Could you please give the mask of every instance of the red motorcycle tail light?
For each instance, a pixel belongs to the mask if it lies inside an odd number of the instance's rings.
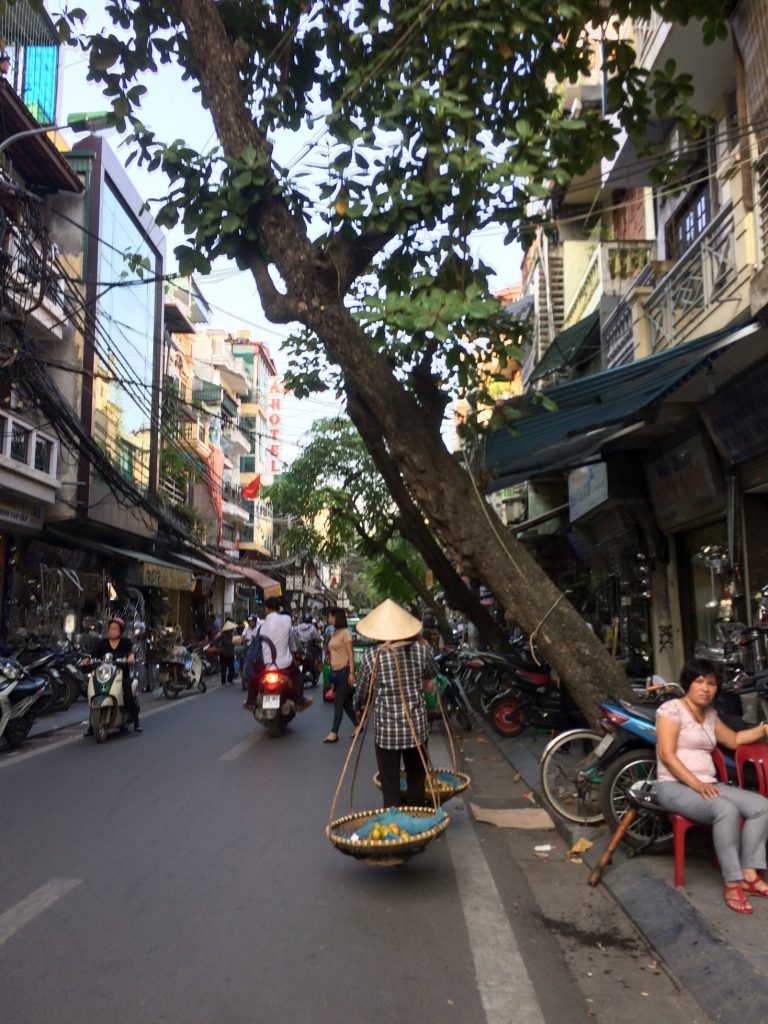
[[[600,709],[602,713],[601,722],[605,728],[609,730],[620,727],[628,721],[628,717],[612,709],[601,705]]]
[[[264,678],[264,684],[267,686],[275,686],[280,684],[281,677],[279,672],[266,672]]]

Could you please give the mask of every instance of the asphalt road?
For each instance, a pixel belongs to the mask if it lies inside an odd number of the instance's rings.
[[[114,736],[101,748],[73,728],[0,757],[0,790],[4,821],[0,899],[0,1018],[20,1024],[275,1024],[302,1019],[310,1024],[431,1022],[473,1024],[571,1024],[601,1020],[638,1024],[706,1021],[686,993],[680,993],[608,896],[584,887],[584,870],[565,862],[553,833],[508,833],[474,822],[463,799],[447,805],[452,819],[446,836],[400,868],[370,868],[336,852],[322,833],[350,739],[347,723],[337,745],[322,745],[331,711],[319,703],[297,718],[284,738],[272,741],[240,707],[241,690],[214,686],[208,693],[155,704],[143,715],[143,735]],[[473,736],[466,744],[477,800],[493,807],[523,804],[521,786],[487,740]],[[354,806],[378,806],[370,736],[361,764]],[[550,861],[533,857],[533,845],[544,841],[555,845]],[[346,813],[350,793],[345,789],[337,813]]]

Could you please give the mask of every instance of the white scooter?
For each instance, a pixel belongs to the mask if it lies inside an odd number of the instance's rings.
[[[123,659],[114,659],[111,654],[106,654],[103,659],[90,673],[88,681],[88,697],[90,725],[97,744],[107,741],[110,729],[118,728],[121,733],[125,733],[131,721],[128,711],[124,705],[122,680],[123,666],[128,663]],[[137,711],[139,707],[138,694],[138,677],[136,671],[131,670],[131,687]]]
[[[50,697],[51,691],[50,683],[44,678],[31,676],[20,666],[10,661],[0,662],[0,734],[11,748],[16,748],[24,741],[31,729],[35,719],[35,704],[45,696]]]

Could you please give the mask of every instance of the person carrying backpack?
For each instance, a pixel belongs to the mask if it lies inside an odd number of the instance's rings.
[[[258,666],[258,647],[262,648],[262,659],[261,670],[273,666],[288,673],[293,683],[294,699],[298,711],[303,711],[314,703],[311,698],[305,698],[303,692],[303,679],[294,658],[297,648],[291,617],[280,611],[281,603],[279,599],[273,597],[266,600],[264,604],[266,617],[250,645],[258,644],[253,656],[257,659],[256,670],[248,670],[247,665],[251,651],[250,647],[246,660],[248,696],[242,707],[251,712],[256,703],[257,684],[260,673]],[[258,643],[259,640],[270,643],[268,648],[262,643]]]

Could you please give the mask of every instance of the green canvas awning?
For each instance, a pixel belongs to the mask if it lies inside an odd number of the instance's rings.
[[[544,392],[556,405],[556,411],[547,411],[524,395],[522,402],[529,413],[515,421],[516,433],[502,429],[488,435],[485,448],[485,468],[492,480],[487,489],[492,492],[541,475],[563,472],[588,463],[599,456],[603,447],[654,418],[664,399],[691,404],[706,396],[710,385],[714,388],[768,356],[766,335],[757,322],[733,326],[651,356],[548,389]],[[521,400],[512,399],[512,403],[521,406]],[[705,375],[712,379],[703,384]]]
[[[599,352],[600,342],[600,321],[599,312],[595,311],[556,336],[532,372],[528,382],[534,382],[554,372],[583,363],[594,357]]]

